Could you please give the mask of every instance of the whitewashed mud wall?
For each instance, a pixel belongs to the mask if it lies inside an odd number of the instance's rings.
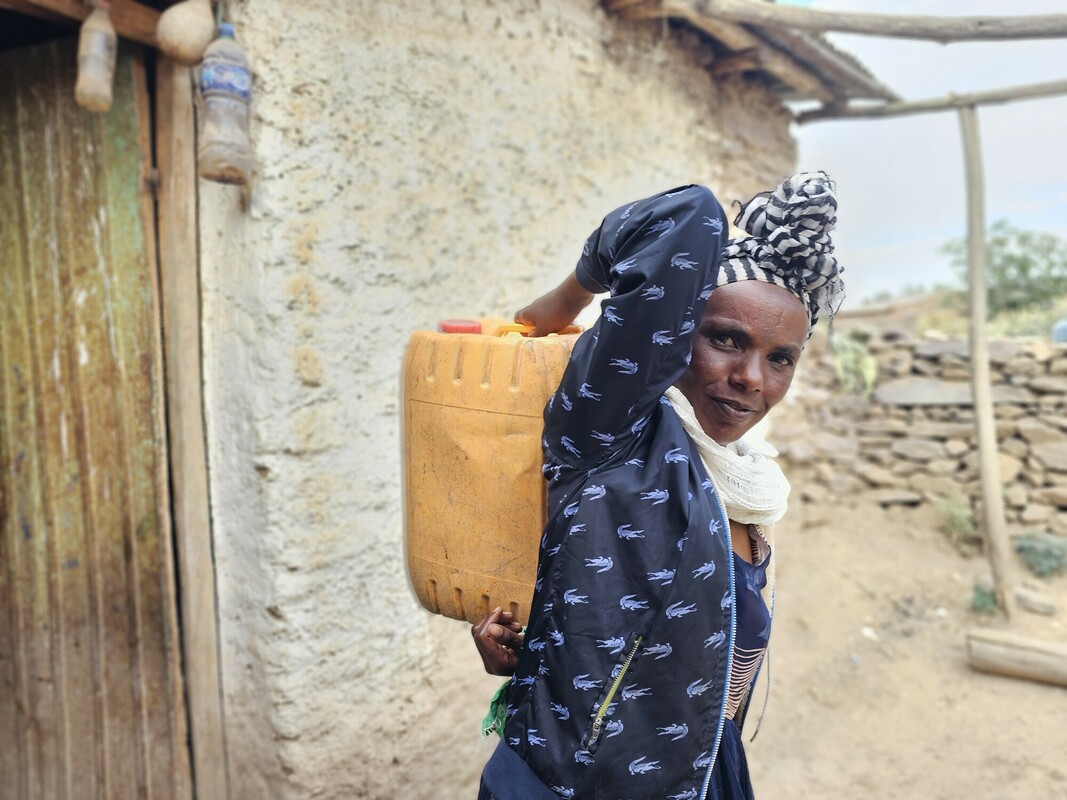
[[[714,84],[706,72],[708,57],[692,37],[645,25],[609,21],[594,0],[361,1],[231,2],[237,32],[255,66],[254,132],[257,176],[249,198],[227,187],[202,184],[200,209],[206,401],[231,787],[234,798],[470,798],[490,746],[478,740],[477,725],[497,680],[483,675],[465,626],[422,612],[407,588],[403,564],[397,391],[402,349],[410,332],[447,317],[508,313],[556,283],[573,265],[585,235],[618,203],[693,180],[718,187],[725,203],[772,184],[794,167],[794,147],[779,101],[762,87],[738,77]]]

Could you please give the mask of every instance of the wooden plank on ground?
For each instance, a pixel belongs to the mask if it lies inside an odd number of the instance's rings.
[[[1047,683],[1060,686],[1067,686],[1067,643],[1031,639],[996,630],[970,630],[966,636],[969,665],[975,670]]]

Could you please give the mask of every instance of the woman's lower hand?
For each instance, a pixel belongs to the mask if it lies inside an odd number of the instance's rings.
[[[492,675],[509,676],[513,674],[517,663],[519,649],[523,641],[522,627],[514,618],[513,614],[498,607],[482,620],[472,625],[471,632],[486,671]]]

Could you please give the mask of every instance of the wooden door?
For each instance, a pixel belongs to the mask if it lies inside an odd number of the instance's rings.
[[[0,374],[0,800],[87,798],[189,798],[192,794],[176,606],[176,588],[168,506],[158,288],[148,171],[149,117],[144,65],[131,51],[120,51],[111,112],[91,115],[73,103],[76,55],[74,39],[0,54]]]

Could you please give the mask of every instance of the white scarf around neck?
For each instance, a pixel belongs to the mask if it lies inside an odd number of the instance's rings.
[[[678,415],[683,427],[694,442],[730,519],[743,524],[769,525],[781,520],[786,511],[790,485],[774,458],[778,453],[763,437],[767,426],[762,422],[749,431],[739,440],[724,446],[717,443],[706,434],[697,420],[693,407],[680,390],[672,386],[666,390],[665,395]]]

